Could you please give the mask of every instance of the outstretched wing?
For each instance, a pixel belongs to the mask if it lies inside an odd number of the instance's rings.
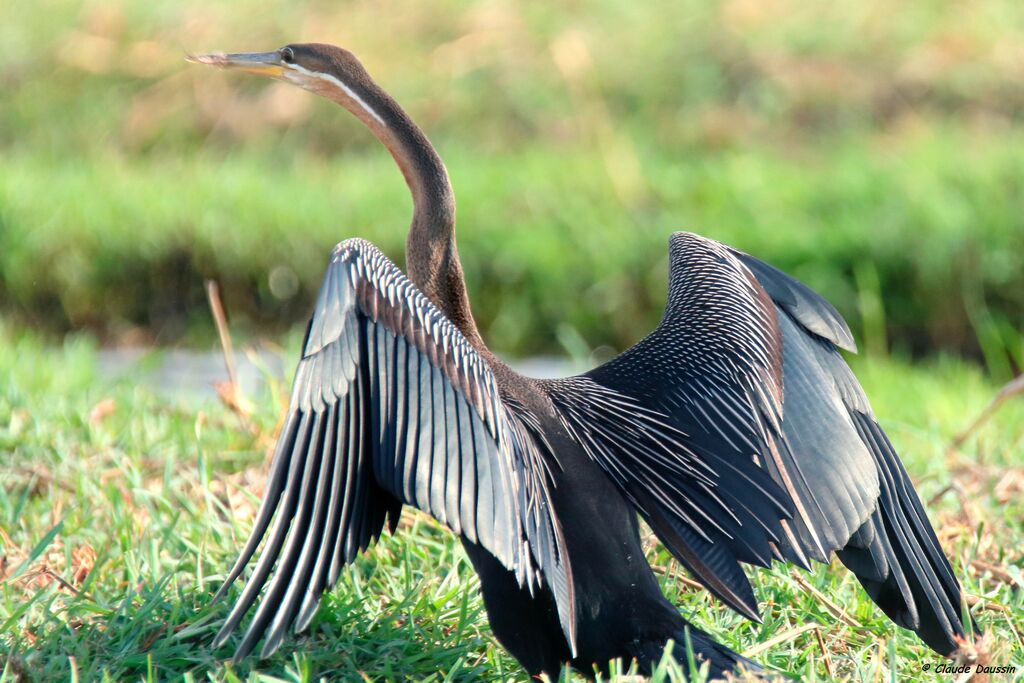
[[[871,595],[897,623],[915,629],[930,646],[945,653],[953,649],[953,636],[964,634],[959,618],[960,591],[899,460],[872,415],[863,392],[836,349],[854,347],[849,330],[835,309],[805,286],[764,263],[712,241],[679,232],[670,239],[669,299],[663,322],[650,336],[608,363],[579,378],[552,383],[552,390],[570,429],[591,435],[588,451],[624,489],[672,553],[717,595],[744,614],[756,616],[756,602],[738,561],[766,565],[774,555],[806,566],[808,558],[825,561],[834,550],[856,573]],[[612,392],[662,416],[672,440],[645,434],[638,439],[627,415],[605,417],[598,433],[584,413],[600,403],[600,392]],[[712,471],[710,484],[668,478],[665,460],[677,463],[701,462]],[[703,519],[688,511],[694,506],[706,511]]]
[[[574,643],[574,614],[571,572],[549,498],[548,473],[538,444],[514,406],[503,404],[489,366],[447,318],[372,244],[355,239],[340,243],[333,252],[309,328],[294,381],[291,399],[253,531],[217,597],[224,594],[265,540],[256,566],[214,643],[218,647],[232,633],[264,587],[263,597],[236,651],[236,659],[246,656],[266,633],[262,656],[272,654],[289,630],[300,631],[311,621],[323,592],[333,586],[342,567],[379,535],[387,519],[393,532],[404,502],[419,508],[491,553],[532,591],[543,579],[555,595],[567,641]]]
[[[722,600],[751,619],[758,619],[756,599],[738,561],[767,566],[792,533],[784,521],[795,516],[793,500],[759,463],[782,418],[781,337],[774,305],[749,271],[723,245],[686,233],[675,233],[670,240],[669,298],[661,325],[646,338],[611,361],[582,376],[553,382],[548,385],[567,429],[581,439],[590,454],[619,485],[676,558]],[[659,426],[646,426],[657,414]]]
[[[877,421],[865,394],[836,348],[854,349],[851,335],[836,310],[807,287],[777,269],[738,251],[735,255],[751,269],[778,306],[783,340],[783,369],[786,397],[781,439],[776,439],[785,471],[793,473],[791,493],[801,502],[801,514],[794,524],[805,550],[824,562],[832,550],[856,576],[873,599],[895,623],[915,631],[931,648],[946,655],[956,649],[955,637],[963,637],[961,588],[940,546],[913,485],[893,447]]]

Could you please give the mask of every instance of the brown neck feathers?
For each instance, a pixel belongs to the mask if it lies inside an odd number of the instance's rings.
[[[454,196],[446,168],[426,137],[399,105],[367,76],[349,79],[344,89],[325,82],[321,94],[339,103],[360,119],[389,150],[403,174],[412,194],[414,210],[406,245],[406,253],[408,276],[450,319],[473,344],[483,346],[471,313],[461,265],[456,248]]]

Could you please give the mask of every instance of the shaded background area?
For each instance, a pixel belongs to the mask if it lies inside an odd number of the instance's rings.
[[[406,189],[390,158],[353,118],[293,87],[185,65],[185,51],[269,49],[292,40],[325,40],[350,47],[428,132],[451,170],[459,206],[459,240],[476,314],[489,343],[506,354],[561,353],[576,346],[624,348],[655,326],[663,308],[668,233],[682,228],[727,241],[794,274],[832,299],[870,350],[902,349],[918,355],[944,350],[982,358],[996,379],[1006,379],[1024,364],[1024,6],[1007,0],[916,4],[895,14],[885,2],[823,4],[815,9],[793,0],[625,3],[414,2],[209,3],[53,2],[14,9],[15,20],[0,22],[0,308],[4,315],[58,333],[86,327],[112,344],[206,344],[214,335],[201,282],[219,281],[234,330],[241,334],[275,334],[307,316],[329,249],[342,238],[360,234],[378,243],[399,262],[410,210]]]

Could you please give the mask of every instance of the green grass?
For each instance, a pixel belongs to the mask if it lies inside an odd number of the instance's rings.
[[[478,321],[500,349],[518,353],[552,352],[562,324],[580,330],[598,345],[623,346],[637,331],[656,325],[665,284],[668,234],[675,229],[692,230],[742,248],[798,276],[833,301],[861,331],[877,321],[889,338],[915,350],[982,347],[992,373],[1008,379],[1010,364],[1024,365],[1024,348],[1015,311],[1024,312],[1024,192],[1023,138],[1012,142],[951,132],[900,141],[882,154],[851,139],[824,154],[793,161],[760,147],[724,152],[710,160],[675,159],[675,151],[644,149],[644,166],[651,197],[635,210],[625,210],[612,191],[599,155],[586,150],[529,150],[477,158],[449,155],[449,165],[461,197],[459,242]],[[382,152],[329,163],[302,158],[275,165],[267,155],[202,156],[132,162],[112,158],[56,166],[32,157],[11,157],[0,170],[0,220],[10,227],[0,233],[0,290],[25,319],[52,327],[101,327],[113,335],[141,325],[158,341],[173,341],[208,326],[202,280],[218,279],[235,322],[249,329],[287,325],[307,315],[332,244],[357,234],[374,241],[401,263],[410,205],[390,158]],[[884,291],[884,307],[864,308]]]
[[[459,238],[479,320],[497,348],[517,355],[558,351],[561,324],[582,332],[593,344],[620,347],[660,317],[668,232],[683,228],[728,241],[801,277],[847,312],[855,329],[914,353],[963,350],[983,359],[1000,379],[1024,365],[1024,141],[1020,125],[1024,93],[1018,69],[1024,14],[1016,0],[975,0],[968,9],[955,3],[920,2],[893,17],[884,1],[805,4],[796,0],[632,3],[604,0],[579,8],[482,0],[471,3],[354,3],[251,0],[233,3],[58,0],[19,7],[15,20],[0,24],[0,154],[0,311],[60,333],[88,326],[109,339],[194,340],[211,338],[201,279],[220,279],[237,330],[290,325],[305,318],[330,246],[351,235],[370,237],[399,258],[409,215],[408,194],[388,155],[352,117],[296,88],[184,64],[184,50],[269,48],[292,40],[325,39],[351,47],[429,132],[451,169],[459,204]]]
[[[60,348],[45,347],[36,336],[0,328],[0,536],[0,570],[9,578],[0,585],[0,680],[165,680],[316,680],[364,676],[366,680],[500,681],[524,679],[522,672],[491,636],[471,567],[451,535],[423,516],[406,515],[406,528],[358,558],[326,600],[309,633],[288,641],[280,653],[265,661],[248,660],[235,669],[225,663],[232,647],[213,653],[208,644],[229,605],[209,602],[251,523],[284,386],[254,398],[257,436],[242,430],[235,415],[216,402],[196,407],[157,397],[132,377],[112,381],[97,370],[94,341],[72,336]],[[969,594],[982,598],[975,614],[991,640],[992,663],[1024,665],[1024,645],[1010,624],[1024,625],[1024,595],[1005,578],[1022,582],[1024,402],[1012,402],[959,451],[946,451],[952,435],[986,404],[996,389],[976,367],[948,358],[913,366],[894,359],[860,359],[855,367],[926,501],[955,484],[927,506]],[[781,566],[752,573],[766,622],[759,626],[743,620],[707,596],[673,579],[681,570],[653,543],[647,559],[662,569],[662,590],[694,621],[740,652],[810,621],[817,624],[835,674],[858,680],[907,680],[939,660],[910,634],[890,625],[841,566],[819,567],[805,578],[861,624],[857,629],[839,622]],[[809,678],[829,679],[814,630],[786,639],[756,657],[765,664]],[[977,560],[1000,568],[1002,580],[980,570]],[[655,680],[682,680],[671,667]],[[285,353],[291,360],[296,339]]]

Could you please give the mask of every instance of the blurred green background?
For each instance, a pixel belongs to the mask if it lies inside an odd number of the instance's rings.
[[[412,206],[401,176],[383,147],[346,112],[290,85],[185,64],[186,52],[269,50],[289,42],[321,40],[349,47],[425,129],[449,167],[458,200],[458,239],[474,311],[487,342],[504,357],[560,356],[591,364],[637,341],[657,324],[664,306],[669,233],[690,230],[737,246],[797,276],[831,300],[850,322],[863,354],[850,360],[914,479],[999,665],[1024,662],[1024,513],[1024,400],[1014,399],[967,439],[963,431],[1024,363],[1024,4],[1019,0],[802,2],[798,0],[528,2],[105,0],[0,3],[0,680],[314,680],[362,673],[366,680],[512,681],[523,672],[490,635],[472,570],[453,536],[415,514],[346,572],[307,635],[289,641],[274,659],[233,665],[207,646],[229,606],[210,599],[251,524],[300,337],[332,245],[352,235],[372,239],[400,264]],[[652,544],[647,553],[669,598],[723,643],[794,675],[825,680],[912,680],[939,659],[881,615],[846,572],[824,566],[805,576],[856,621],[838,621],[781,566],[755,576],[766,622],[751,624],[680,581],[667,553]],[[271,349],[253,362],[265,380],[255,392],[213,394],[209,384],[224,375],[203,282],[219,281],[236,347]],[[283,381],[268,362],[283,357]]]
[[[0,310],[5,317],[58,333],[85,327],[107,343],[207,344],[213,333],[202,280],[219,280],[236,334],[273,335],[306,319],[331,245],[348,236],[366,236],[400,262],[411,201],[392,160],[361,125],[334,106],[288,85],[187,65],[186,51],[270,49],[290,41],[327,41],[349,47],[425,129],[449,166],[458,198],[459,241],[476,315],[487,340],[505,355],[560,353],[578,343],[622,349],[656,325],[663,309],[668,233],[683,228],[731,243],[801,278],[837,304],[869,351],[895,349],[916,355],[948,350],[984,360],[995,379],[1007,379],[1024,364],[1024,6],[1010,0],[912,3],[895,11],[887,1],[807,4],[793,0],[518,3],[494,0],[475,2],[171,2],[55,1],[7,4],[0,30]]]

